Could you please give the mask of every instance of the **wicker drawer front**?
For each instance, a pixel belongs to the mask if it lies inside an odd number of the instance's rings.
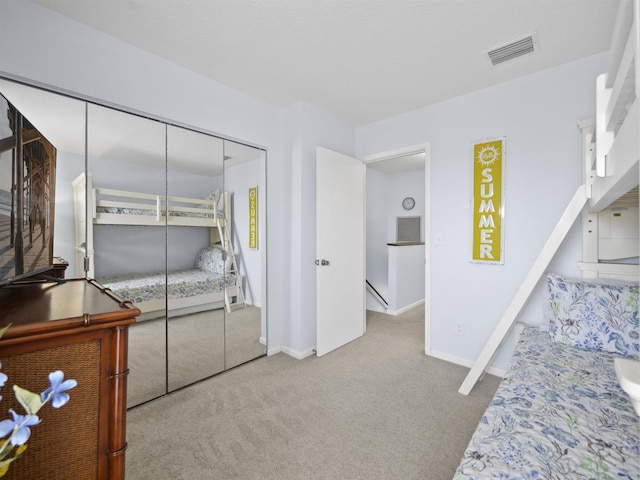
[[[39,479],[55,480],[86,479],[97,479],[99,468],[99,420],[101,339],[94,340],[63,345],[2,358],[2,370],[9,378],[1,392],[3,398],[0,404],[3,419],[10,416],[8,409],[12,408],[19,414],[24,414],[24,410],[15,400],[12,387],[16,384],[36,393],[42,392],[49,386],[48,375],[51,371],[62,370],[66,379],[76,379],[78,386],[69,391],[71,401],[57,410],[47,403],[39,412],[41,423],[31,428],[31,434],[26,452],[12,464],[4,479],[34,480]]]

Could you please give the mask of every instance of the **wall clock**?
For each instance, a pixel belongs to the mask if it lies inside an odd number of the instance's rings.
[[[415,204],[415,200],[411,197],[407,197],[403,199],[402,204],[402,205],[405,210],[410,210],[414,208]]]

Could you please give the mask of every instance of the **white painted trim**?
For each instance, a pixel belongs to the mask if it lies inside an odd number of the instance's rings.
[[[276,347],[268,348],[267,351],[267,356],[271,356],[282,352],[282,347],[280,346]]]
[[[296,359],[301,360],[315,354],[315,348],[309,348],[303,351],[298,351],[288,347],[281,347],[281,351],[286,354]]]
[[[431,273],[431,248],[432,244],[431,225],[431,159],[430,144],[425,144],[425,212],[425,223],[424,227],[425,231],[425,243],[427,248],[425,250],[425,354],[431,354]]]
[[[402,147],[374,154],[367,155],[359,158],[365,164],[382,160],[386,160],[399,157],[426,152],[428,153],[430,149],[430,143],[423,143],[410,146]]]
[[[469,368],[473,366],[473,362],[462,358],[445,353],[437,351],[432,351],[428,356],[442,360]],[[490,367],[487,373],[498,376],[502,378],[505,375],[507,370]]]
[[[605,278],[637,282],[640,276],[640,266],[633,264],[614,264],[591,262],[578,262],[579,267],[583,273],[583,278]]]
[[[420,305],[425,303],[424,299],[421,300],[416,302],[410,305],[404,307],[398,310],[389,310],[389,309],[384,313],[386,313],[393,316],[397,316],[410,310]]]

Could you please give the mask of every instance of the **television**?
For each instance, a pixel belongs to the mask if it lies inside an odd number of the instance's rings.
[[[37,126],[24,116],[4,95],[0,94],[0,286],[27,279],[51,270],[53,263],[53,246],[56,158],[57,152],[55,147],[37,130]]]

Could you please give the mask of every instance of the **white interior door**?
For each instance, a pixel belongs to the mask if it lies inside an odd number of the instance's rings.
[[[316,220],[317,336],[316,355],[321,356],[363,335],[365,330],[365,169],[362,161],[319,147],[316,151]]]

